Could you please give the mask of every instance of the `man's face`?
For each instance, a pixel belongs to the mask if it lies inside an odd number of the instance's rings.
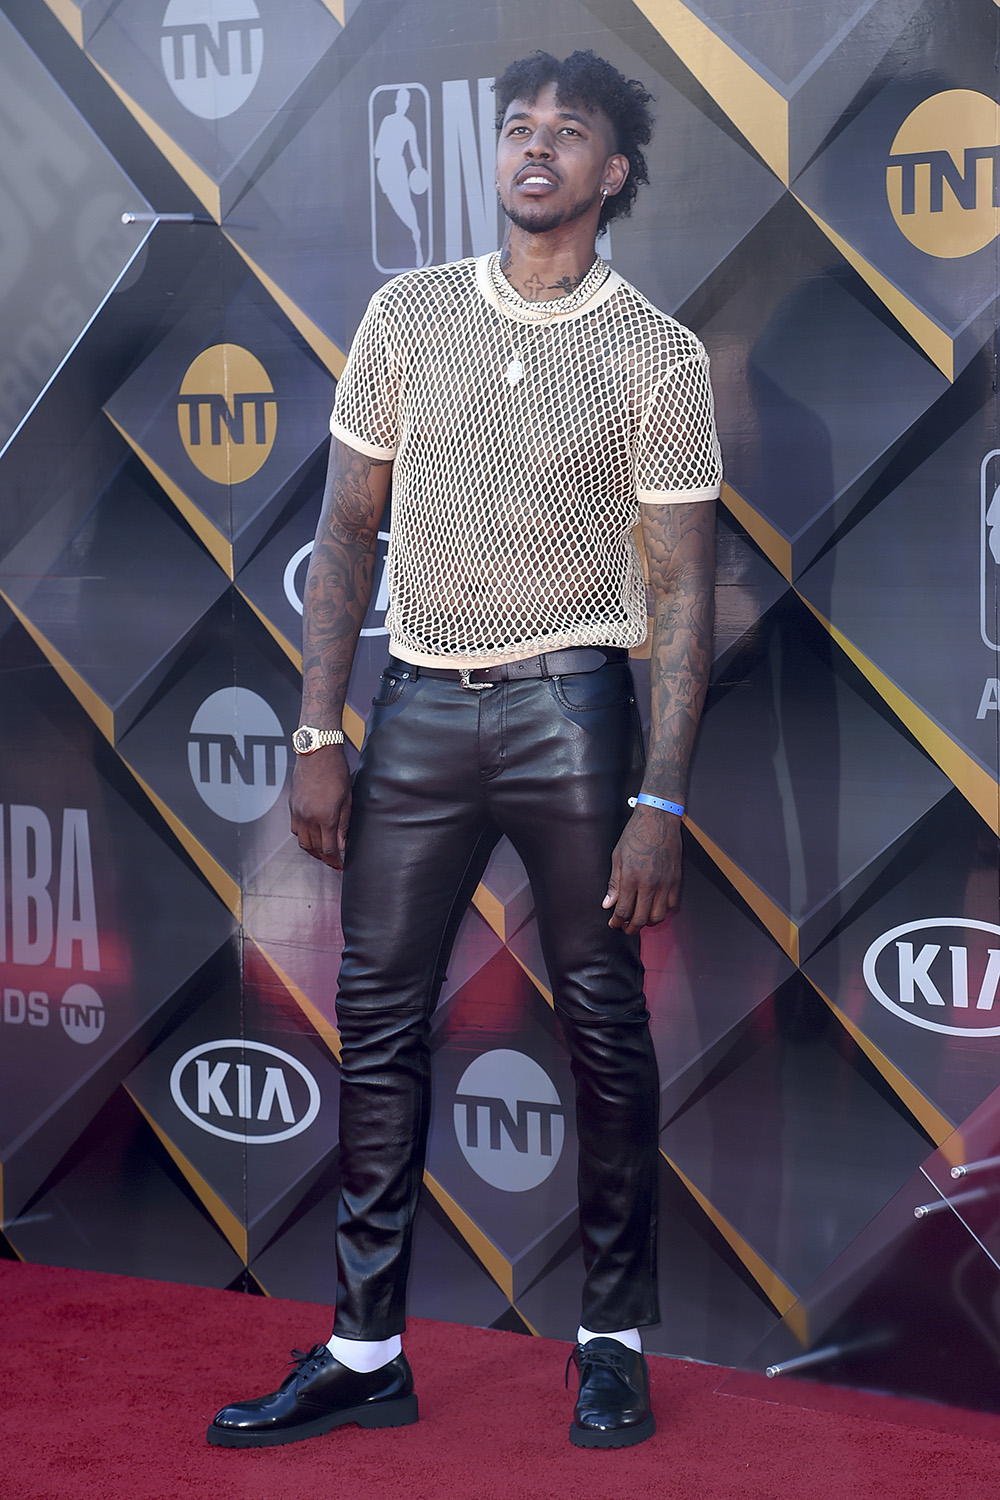
[[[557,101],[555,83],[544,85],[533,103],[515,99],[507,109],[498,142],[496,183],[505,212],[514,224],[531,233],[542,233],[572,221],[600,203],[602,187],[616,193],[627,175],[627,159],[617,153],[611,124],[601,110],[589,111],[582,105]]]

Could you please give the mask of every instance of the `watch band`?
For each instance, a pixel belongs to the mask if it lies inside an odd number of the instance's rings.
[[[320,729],[302,724],[292,735],[292,745],[297,754],[309,754],[322,747],[332,745],[343,745],[345,738],[343,729]]]

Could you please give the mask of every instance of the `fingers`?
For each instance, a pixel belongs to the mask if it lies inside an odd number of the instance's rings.
[[[621,891],[618,895],[608,925],[614,928],[623,928],[627,934],[632,935],[647,926],[654,926],[662,923],[678,903],[678,890],[676,886],[667,891],[657,889],[651,892],[640,890],[631,895]]]
[[[612,853],[612,869],[606,894],[601,905],[606,909],[617,904],[620,882],[621,861],[617,848]]]
[[[627,870],[613,872],[603,904],[605,910],[613,907],[609,921],[609,927],[624,929],[630,936],[645,927],[657,925],[665,920],[678,903],[680,890],[679,879],[672,878],[664,882],[645,882],[640,878],[630,878]]]
[[[301,851],[336,870],[342,870],[346,845],[350,810],[348,806],[341,809],[340,816],[335,825],[293,817],[290,830],[296,838]]]
[[[658,811],[649,816],[645,808],[639,808],[629,821],[612,855],[612,870],[603,907],[611,910],[609,926],[622,929],[630,935],[664,920],[679,901],[682,850],[680,823]]]
[[[303,852],[336,870],[342,870],[351,808],[351,784],[346,762],[338,747],[329,747],[312,755],[299,757],[294,770],[290,795],[291,830]]]
[[[642,891],[635,881],[623,876],[621,860],[617,848],[612,857],[612,872],[602,905],[606,910],[613,907],[608,925],[613,928],[623,928],[629,933],[637,931],[649,921],[648,912],[653,894]]]

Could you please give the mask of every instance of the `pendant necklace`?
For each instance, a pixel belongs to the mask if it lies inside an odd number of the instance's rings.
[[[548,323],[583,306],[605,282],[610,272],[608,264],[598,255],[578,286],[566,296],[541,302],[532,302],[522,297],[505,277],[501,269],[499,252],[494,252],[488,263],[491,284],[499,302],[515,320],[528,323]],[[506,379],[512,388],[521,381],[525,373],[524,360],[515,340],[512,336],[509,360],[505,372]]]

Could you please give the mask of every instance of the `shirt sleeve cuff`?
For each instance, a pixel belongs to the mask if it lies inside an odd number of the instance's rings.
[[[721,485],[717,483],[706,488],[669,491],[647,490],[639,489],[636,494],[640,504],[656,504],[689,503],[717,500],[720,496]]]
[[[342,427],[332,416],[330,422],[330,430],[333,436],[356,451],[368,457],[383,460],[393,460],[397,450],[370,443]]]

